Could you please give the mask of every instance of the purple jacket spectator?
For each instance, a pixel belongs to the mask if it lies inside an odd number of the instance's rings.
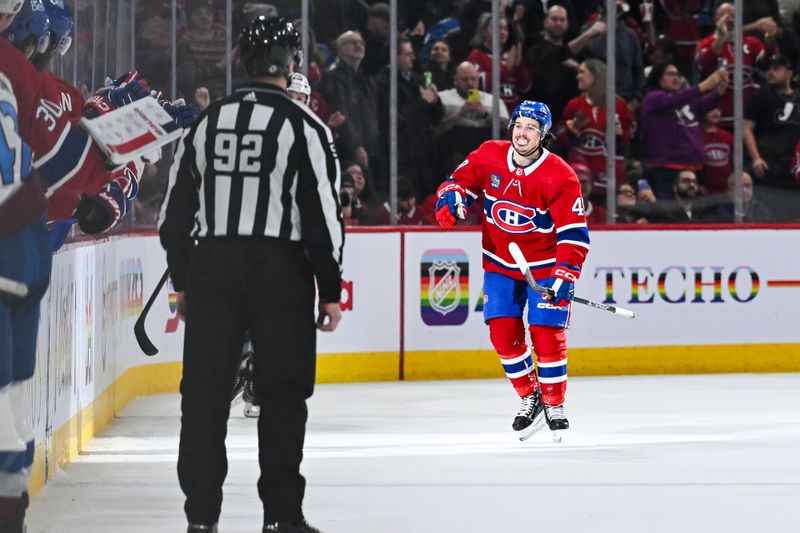
[[[697,85],[686,89],[682,89],[680,72],[674,64],[662,63],[653,67],[647,79],[647,86],[650,90],[643,99],[640,111],[640,139],[645,157],[646,176],[658,200],[672,198],[672,185],[678,171],[683,169],[702,170],[704,139],[699,120],[702,115],[719,105],[721,97],[728,85],[727,70],[719,69]]]
[[[641,127],[641,137],[645,150],[646,165],[650,167],[673,167],[701,169],[703,165],[703,135],[699,121],[702,115],[718,106],[721,100],[719,93],[714,91],[703,94],[697,85],[674,93],[656,88],[647,93],[643,100],[640,113]]]

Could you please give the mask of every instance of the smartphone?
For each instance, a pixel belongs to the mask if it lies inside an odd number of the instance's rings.
[[[728,63],[727,59],[723,57],[719,57],[718,60],[718,68],[723,69],[727,69]]]
[[[470,102],[479,102],[480,100],[480,96],[479,91],[478,89],[470,88],[467,92],[467,101]]]
[[[423,72],[423,88],[426,89],[430,88],[432,84],[432,72],[428,71],[424,71],[426,72]]]
[[[641,191],[645,190],[649,190],[650,188],[649,182],[645,179],[639,179],[637,183],[638,190]]]

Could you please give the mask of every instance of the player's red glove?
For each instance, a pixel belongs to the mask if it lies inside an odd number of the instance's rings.
[[[543,280],[542,285],[552,290],[552,296],[543,295],[543,298],[548,299],[554,306],[567,306],[574,296],[574,286],[580,274],[580,268],[566,263],[556,263],[551,272],[551,277]]]
[[[437,192],[438,196],[438,200],[435,209],[435,214],[437,221],[442,228],[451,228],[455,226],[458,218],[463,220],[466,217],[468,196],[466,190],[460,185],[451,181],[443,184]]]

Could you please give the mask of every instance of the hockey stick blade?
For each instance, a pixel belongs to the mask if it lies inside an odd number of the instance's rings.
[[[134,326],[134,331],[135,337],[140,348],[147,356],[153,356],[157,354],[158,350],[147,335],[145,328],[145,322],[148,314],[158,295],[169,277],[169,270],[167,269],[162,276],[144,307]]]
[[[553,297],[555,293],[550,289],[539,285],[534,279],[531,273],[526,259],[520,248],[514,241],[508,244],[508,249],[521,273],[524,275],[527,282],[534,291]],[[583,305],[610,312],[623,317],[632,319],[635,318],[635,313],[630,310],[612,305],[605,304],[578,297],[573,297],[572,301]]]

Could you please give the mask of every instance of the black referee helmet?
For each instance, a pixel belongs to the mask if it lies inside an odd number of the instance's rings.
[[[264,75],[271,77],[287,76],[290,63],[294,61],[297,67],[301,66],[303,56],[301,46],[301,38],[299,33],[294,27],[292,23],[280,17],[273,17],[259,16],[251,21],[242,31],[239,37],[239,57],[250,76]]]

